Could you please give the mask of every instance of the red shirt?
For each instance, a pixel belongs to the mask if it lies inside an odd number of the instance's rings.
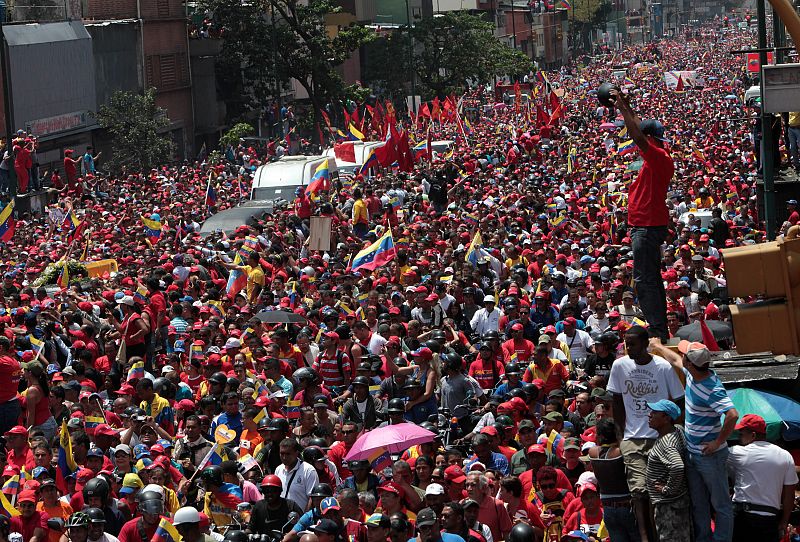
[[[34,456],[30,448],[26,445],[22,453],[18,455],[15,454],[14,450],[9,448],[7,451],[7,464],[16,466],[21,470],[24,468],[27,472],[31,472],[35,466]],[[48,403],[47,398],[42,398],[43,402]]]
[[[328,459],[336,466],[341,478],[344,479],[352,475],[351,471],[343,466],[343,462],[344,458],[349,451],[344,442],[340,441],[334,444],[329,450],[328,455]]]
[[[532,342],[526,339],[517,340],[513,339],[510,339],[502,344],[502,348],[504,352],[506,361],[510,361],[510,359],[515,352],[517,355],[517,362],[521,363],[526,362],[532,355],[535,347]]]
[[[0,356],[0,403],[5,403],[17,397],[17,391],[19,384],[22,371],[20,364],[17,360],[9,356]]]
[[[153,539],[158,526],[157,524],[151,526],[145,525],[142,519],[142,526],[147,539],[144,541],[139,533],[138,524],[142,517],[137,517],[125,523],[122,528],[118,536],[119,542],[148,542]]]
[[[65,173],[66,178],[70,184],[74,183],[77,176],[77,169],[72,159],[68,157],[65,157],[63,162]]]
[[[468,372],[469,376],[473,377],[483,389],[488,390],[493,389],[505,371],[503,365],[494,358],[487,360],[480,358],[471,363]]]
[[[18,516],[10,518],[10,532],[17,532],[21,534],[23,540],[27,541],[32,539],[36,528],[42,528],[47,535],[48,529],[46,523],[50,516],[45,512],[36,511],[28,518],[23,518],[22,516]]]
[[[628,194],[628,209],[629,215],[628,224],[634,227],[657,226],[664,226],[668,224],[669,216],[665,203],[668,186],[674,174],[675,167],[671,155],[664,149],[649,143],[646,151],[638,149],[644,161],[637,178],[629,187]]]

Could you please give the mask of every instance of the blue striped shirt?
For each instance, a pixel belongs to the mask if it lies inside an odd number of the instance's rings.
[[[702,445],[716,439],[721,431],[721,415],[735,407],[720,380],[712,370],[709,377],[699,381],[695,381],[688,371],[684,369],[686,377],[685,404],[685,424],[687,447],[688,452],[694,454],[702,454]],[[720,449],[724,448],[727,444],[723,444]]]

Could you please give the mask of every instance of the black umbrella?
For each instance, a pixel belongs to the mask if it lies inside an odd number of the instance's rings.
[[[303,325],[307,323],[306,319],[298,314],[291,312],[280,310],[263,310],[255,315],[256,318],[262,322],[267,323],[278,323],[282,324],[291,323],[301,324]]]
[[[706,320],[706,324],[714,337],[717,341],[729,339],[733,337],[733,332],[732,323],[714,320]],[[694,342],[703,342],[702,333],[699,320],[681,327],[676,331],[676,336],[682,339]]]

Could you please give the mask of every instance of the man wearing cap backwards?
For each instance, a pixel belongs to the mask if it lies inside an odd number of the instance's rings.
[[[693,539],[691,519],[692,515],[685,468],[686,448],[686,436],[682,427],[674,425],[681,413],[680,409],[674,402],[666,400],[646,404],[650,410],[649,419],[649,426],[658,432],[659,437],[649,454],[646,473],[647,486],[651,502],[654,508],[655,529],[660,540],[680,542],[689,542]]]
[[[735,513],[733,536],[733,542],[742,542],[762,539],[768,542],[773,542],[784,539],[794,502],[794,496],[798,478],[793,459],[789,452],[766,441],[767,427],[764,418],[754,414],[748,414],[743,416],[735,428],[739,433],[740,446],[731,447],[728,459],[728,468],[733,480],[733,502]]]
[[[628,354],[616,360],[612,366],[607,390],[613,394],[613,414],[618,433],[624,436],[619,446],[625,462],[628,485],[631,491],[634,510],[643,542],[648,542],[648,530],[652,530],[645,477],[648,452],[655,443],[659,433],[649,427],[647,402],[654,403],[663,399],[671,399],[680,405],[683,401],[684,390],[670,363],[660,356],[651,355],[648,351],[648,332],[640,326],[632,326],[625,334],[624,339]]]
[[[727,441],[733,431],[739,415],[721,382],[714,372],[710,370],[711,354],[705,345],[697,342],[681,341],[678,347],[683,356],[684,373],[686,377],[685,399],[686,419],[687,474],[694,522],[696,542],[708,542],[712,541],[711,522],[711,506],[714,510],[715,526],[712,540],[719,542],[730,540],[732,536],[733,514],[726,469],[729,452]],[[724,414],[724,423],[720,424],[720,414]]]
[[[632,109],[626,97],[615,88],[610,95],[623,116],[627,130],[636,145],[644,161],[636,179],[628,188],[628,220],[634,260],[633,274],[640,305],[653,335],[667,341],[665,292],[660,273],[661,263],[661,246],[666,238],[669,215],[665,202],[667,189],[675,171],[673,160],[665,147],[664,127],[659,121],[651,119],[641,121]]]
[[[389,539],[389,534],[391,527],[391,522],[389,517],[380,513],[374,513],[369,516],[364,524],[366,526],[367,536],[367,542],[387,542]]]
[[[435,511],[430,508],[423,508],[417,515],[416,522],[417,536],[408,540],[408,542],[465,542],[461,536],[447,532],[442,532],[439,519]]]

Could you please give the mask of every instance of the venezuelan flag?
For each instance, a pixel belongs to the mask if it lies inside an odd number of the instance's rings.
[[[148,242],[152,245],[158,242],[160,238],[162,225],[160,220],[154,220],[141,216],[141,220],[144,226],[144,232]]]
[[[635,142],[631,139],[620,143],[617,148],[617,152],[620,156],[628,154],[634,152],[635,148]]]
[[[376,448],[370,455],[367,459],[370,461],[371,466],[374,471],[379,472],[385,468],[391,466],[392,462],[391,457],[387,449],[381,448]]]
[[[555,228],[561,226],[567,219],[566,215],[562,214],[548,220],[551,226]]]
[[[694,156],[699,160],[702,162],[706,162],[706,158],[703,152],[698,148],[694,148],[692,151],[693,156]]]
[[[2,489],[2,493],[10,495],[14,495],[18,493],[20,486],[20,475],[13,475],[3,484]]]
[[[428,153],[428,145],[427,140],[417,144],[413,147],[414,155],[415,160],[421,159],[427,157]]]
[[[229,483],[224,483],[217,492],[214,493],[216,500],[225,507],[235,510],[238,505],[243,501],[243,490],[237,485]]]
[[[70,210],[69,214],[65,218],[64,225],[70,232],[74,232],[80,227],[81,223],[74,211],[75,210]]]
[[[621,139],[626,138],[627,136],[627,127],[625,126],[623,126],[619,133],[616,135]]]
[[[68,265],[67,261],[62,261],[61,266],[61,270],[57,278],[57,285],[61,288],[67,288],[69,284],[69,276]]]
[[[201,359],[204,357],[204,353],[201,345],[197,344],[192,344],[191,347],[191,354],[190,352],[191,359]]]
[[[370,168],[379,166],[379,162],[376,154],[374,149],[372,149],[369,155],[365,161],[362,165],[359,170],[359,174],[364,175],[368,174]]]
[[[357,253],[352,262],[351,269],[355,271],[362,268],[364,269],[373,270],[384,265],[396,257],[397,251],[393,239],[391,229],[388,229],[384,235],[366,248]]]
[[[44,341],[41,340],[37,338],[30,334],[29,339],[29,340],[33,348],[35,349],[36,353],[40,353],[43,349],[45,345]]]
[[[251,338],[256,336],[254,328],[250,327],[247,327],[244,331],[242,335],[242,340],[247,340]]]
[[[70,435],[67,426],[67,419],[65,418],[62,423],[59,441],[57,445],[57,451],[58,455],[57,460],[58,467],[56,473],[57,478],[56,481],[59,488],[66,493],[66,478],[76,472],[80,468],[75,461],[72,451]]]
[[[289,400],[286,404],[286,411],[288,419],[300,419],[300,414],[301,400]]]
[[[253,417],[253,421],[257,424],[258,423],[267,416],[266,408],[262,408],[257,415]]]
[[[328,189],[330,180],[329,160],[327,159],[317,167],[311,181],[306,189],[306,195],[310,197],[317,192]]]
[[[570,147],[568,154],[567,167],[568,165],[568,173],[572,173],[576,167],[577,151],[574,147]]]
[[[206,205],[210,207],[216,205],[217,201],[217,194],[215,188],[212,186],[210,178],[209,179],[206,195]]]
[[[15,205],[15,201],[13,198],[3,209],[0,213],[0,241],[7,242],[13,237],[15,229],[15,220],[13,216]]]
[[[127,381],[135,379],[139,379],[143,378],[145,374],[144,363],[145,362],[141,361],[133,364],[130,368],[127,377]]]
[[[571,3],[567,0],[560,0],[561,7],[567,10],[568,10],[572,8]]]
[[[86,416],[85,420],[85,424],[84,424],[87,429],[92,429],[96,428],[100,424],[105,423],[104,417],[92,416]]]
[[[8,517],[14,517],[19,516],[22,514],[15,508],[11,504],[6,497],[4,493],[0,492],[0,513]]]
[[[348,139],[353,140],[363,141],[365,136],[351,123],[348,128]]]
[[[148,299],[148,291],[146,287],[140,284],[137,285],[137,290],[135,291],[133,296],[135,300],[139,301],[141,303],[147,303]]]
[[[152,539],[153,542],[180,542],[181,537],[175,526],[171,524],[167,518],[161,518],[161,519]]]
[[[229,297],[233,298],[243,289],[244,289],[247,283],[247,276],[241,271],[237,269],[230,270],[227,286],[226,284],[226,292]],[[234,259],[234,265],[243,265],[243,260],[239,253],[237,253]]]
[[[486,255],[485,250],[484,252],[482,237],[479,229],[474,235],[466,253],[465,260],[476,267],[480,258]]]

